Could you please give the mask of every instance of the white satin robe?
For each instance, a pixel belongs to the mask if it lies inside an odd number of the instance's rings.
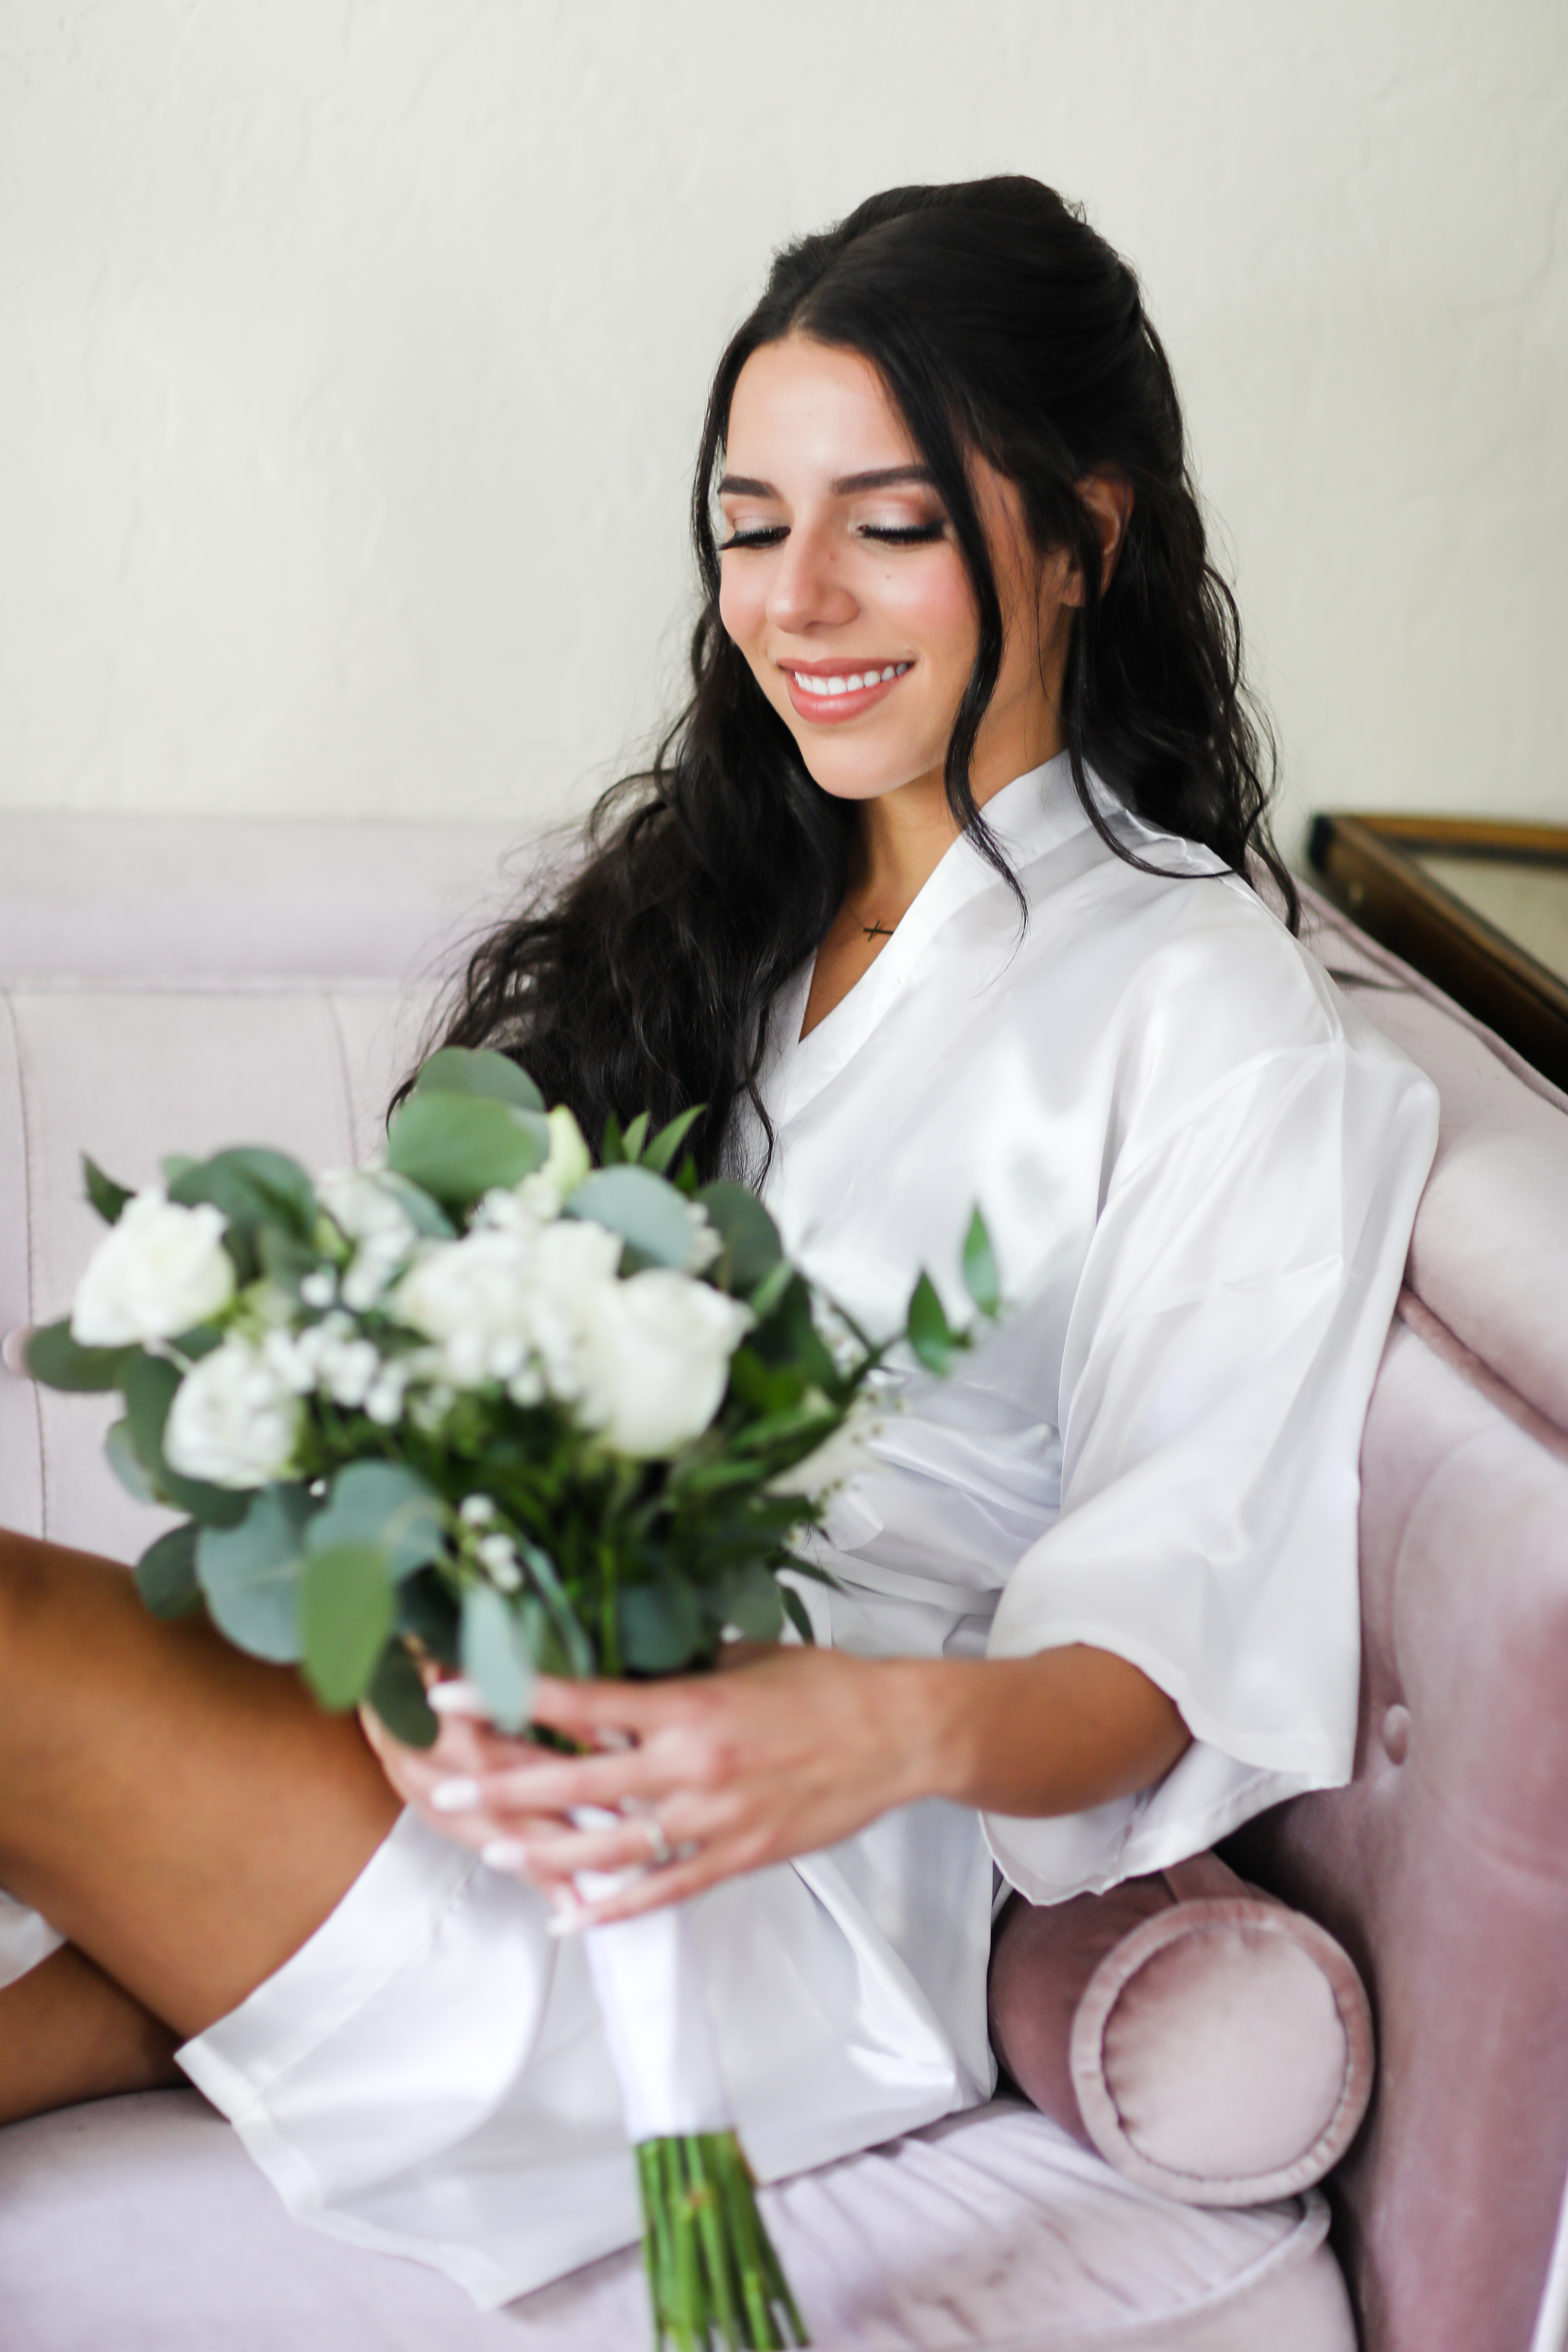
[[[959,1246],[977,1202],[992,1234],[1008,1311],[945,1385],[913,1377],[865,1473],[837,1497],[822,1553],[840,1589],[805,1588],[822,1635],[859,1653],[1015,1656],[1068,1643],[1095,1643],[1133,1660],[1178,1702],[1194,1744],[1158,1788],[1065,1821],[990,1820],[935,1800],[898,1811],[834,1851],[721,1886],[692,1907],[721,2057],[749,2153],[764,2179],[826,2161],[983,2100],[994,2085],[984,1992],[997,1872],[1035,1900],[1055,1900],[1187,1855],[1291,1792],[1343,1780],[1351,1767],[1357,1688],[1356,1469],[1361,1427],[1436,1132],[1431,1086],[1359,1018],[1257,898],[1207,855],[1117,818],[1160,879],[1113,857],[1087,822],[1062,760],[1015,781],[986,809],[1028,897],[1027,929],[1006,886],[966,843],[952,846],[866,977],[806,1039],[795,1042],[808,975],[790,992],[765,1087],[778,1143],[764,1194],[793,1255],[872,1330],[896,1328],[922,1265],[960,1317]],[[432,2262],[493,2305],[635,2238],[638,2217],[616,2092],[580,1948],[547,1938],[540,1899],[406,1816],[330,1921],[267,1985],[182,2054],[297,2212],[347,2238]]]

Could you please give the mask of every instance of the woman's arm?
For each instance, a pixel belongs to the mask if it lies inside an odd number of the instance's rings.
[[[645,1864],[668,1844],[677,1858],[640,1877],[589,1916],[616,1919],[691,1895],[726,1877],[834,1845],[895,1807],[931,1796],[1011,1816],[1066,1815],[1130,1793],[1162,1778],[1191,1738],[1173,1702],[1134,1665],[1106,1651],[1078,1644],[1013,1661],[870,1660],[840,1651],[789,1647],[753,1653],[721,1675],[647,1683],[539,1681],[532,1703],[534,1719],[602,1752],[569,1759],[448,1717],[433,1750],[402,1748],[370,1717],[365,1727],[396,1790],[435,1824],[563,1898],[576,1872]],[[627,1820],[605,1832],[578,1831],[566,1817],[584,1805],[628,1811]]]

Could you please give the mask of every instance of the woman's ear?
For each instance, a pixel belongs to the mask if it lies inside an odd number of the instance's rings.
[[[1100,593],[1109,587],[1122,546],[1135,500],[1131,484],[1119,472],[1088,474],[1075,485],[1077,495],[1093,524],[1100,549]],[[1064,602],[1077,606],[1084,603],[1082,583],[1076,567]]]

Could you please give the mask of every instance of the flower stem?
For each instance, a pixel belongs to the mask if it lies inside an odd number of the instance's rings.
[[[645,2215],[645,2252],[657,2344],[689,2352],[784,2352],[784,2347],[807,2343],[805,2331],[757,2208],[754,2184],[733,2131],[663,2137],[640,2144],[636,2153]]]

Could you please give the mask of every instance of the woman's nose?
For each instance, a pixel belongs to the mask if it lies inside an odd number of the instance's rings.
[[[838,625],[853,618],[858,607],[853,593],[838,573],[832,551],[825,537],[796,526],[784,543],[773,571],[767,600],[768,617],[777,628],[797,634],[815,625]]]

